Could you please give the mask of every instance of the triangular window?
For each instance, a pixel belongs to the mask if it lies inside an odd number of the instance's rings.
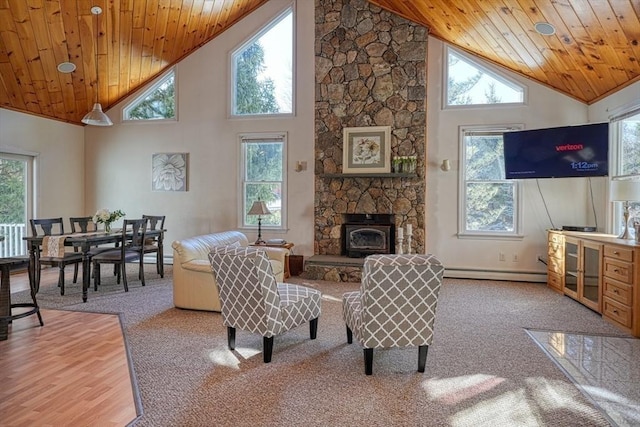
[[[466,55],[447,47],[447,79],[445,99],[445,105],[448,107],[478,105],[505,104],[523,104],[525,100],[525,87],[484,67]]]
[[[293,90],[293,44],[293,8],[289,7],[264,27],[260,31],[231,54],[232,80],[231,84],[232,92],[231,114],[235,116],[292,114],[294,97]]]
[[[124,108],[123,113],[123,119],[131,121],[136,120],[176,120],[176,103],[175,74],[174,70],[172,70],[160,79],[141,95]]]

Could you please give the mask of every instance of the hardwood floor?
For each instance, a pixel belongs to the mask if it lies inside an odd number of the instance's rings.
[[[134,384],[131,377],[126,348],[118,315],[52,310],[41,310],[45,326],[40,328],[36,315],[14,321],[10,328],[8,340],[0,342],[0,425],[7,426],[63,425],[68,426],[123,426],[133,422],[138,415]],[[11,275],[12,292],[28,288],[28,279],[26,273]],[[41,286],[56,286],[58,269],[43,272]],[[68,274],[73,272],[73,268],[68,268]]]

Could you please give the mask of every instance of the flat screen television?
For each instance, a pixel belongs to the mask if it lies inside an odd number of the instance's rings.
[[[589,124],[541,129],[505,132],[503,136],[505,171],[506,179],[582,177],[608,176],[608,123]]]

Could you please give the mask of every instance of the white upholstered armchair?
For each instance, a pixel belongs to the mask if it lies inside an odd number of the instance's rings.
[[[252,247],[216,247],[211,250],[209,257],[219,292],[223,324],[227,327],[228,345],[232,351],[235,347],[235,328],[263,335],[263,359],[266,364],[271,361],[274,337],[306,322],[310,322],[310,339],[316,339],[318,320],[321,310],[320,301],[321,295],[319,291],[303,286],[277,282],[265,251]]]
[[[409,254],[405,255],[370,255],[364,260],[361,290],[343,294],[343,315],[347,330],[347,342],[352,343],[353,335],[364,348],[365,374],[372,375],[373,348],[382,348],[418,346],[418,371],[424,373],[428,347],[432,341],[436,309],[444,268],[438,259],[432,255]]]

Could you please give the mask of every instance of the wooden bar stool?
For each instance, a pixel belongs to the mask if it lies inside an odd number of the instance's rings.
[[[0,258],[1,279],[0,284],[0,340],[6,340],[8,337],[8,325],[14,320],[22,318],[30,315],[37,314],[39,320],[40,326],[44,325],[38,304],[37,304],[33,281],[30,279],[30,292],[33,303],[11,303],[10,280],[10,273],[11,267],[24,263],[26,260],[19,258]],[[26,308],[31,309],[13,316],[12,313],[12,308]]]

